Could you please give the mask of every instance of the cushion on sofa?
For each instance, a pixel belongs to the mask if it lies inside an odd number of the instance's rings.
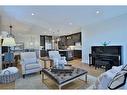
[[[124,88],[125,83],[126,85],[127,72],[127,71],[123,71],[125,70],[121,71],[114,76],[111,80],[108,85],[108,88],[111,89],[111,90]]]
[[[37,63],[33,64],[26,64],[25,66],[26,70],[29,70],[39,68],[41,67],[40,64],[35,64]]]

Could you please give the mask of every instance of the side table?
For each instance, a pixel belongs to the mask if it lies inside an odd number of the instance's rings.
[[[48,57],[41,57],[40,60],[44,61],[44,68],[47,68],[46,63],[47,65],[47,61],[50,61],[50,67],[52,67],[53,63],[52,65],[52,60]]]

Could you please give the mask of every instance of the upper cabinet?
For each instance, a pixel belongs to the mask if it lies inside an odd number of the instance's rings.
[[[66,43],[67,39],[66,41],[66,36],[60,36],[60,41],[58,43],[59,48],[61,49],[65,49],[66,47],[67,41]]]
[[[76,33],[69,35],[60,36],[60,41],[58,41],[58,44],[57,44],[60,50],[61,49],[67,49],[69,45],[70,46],[74,46],[78,44],[76,43],[81,43],[81,32],[77,33]],[[52,48],[53,47],[52,40],[52,36],[42,35],[40,35],[40,46],[42,46],[42,49],[47,50]]]
[[[76,42],[81,42],[81,32],[79,33],[73,34],[72,37],[73,41]]]
[[[59,47],[60,49],[64,49],[69,46],[73,46],[77,43],[79,43],[77,42],[81,43],[81,32],[73,34],[70,35],[62,36],[60,38],[61,40],[59,42]]]
[[[76,44],[74,43],[80,42],[81,44],[81,32],[80,32],[78,33],[77,33],[66,36],[67,42],[67,46],[74,45]]]
[[[75,44],[74,40],[73,39],[73,35],[68,35],[67,37],[66,35],[67,42],[67,46],[70,46]]]

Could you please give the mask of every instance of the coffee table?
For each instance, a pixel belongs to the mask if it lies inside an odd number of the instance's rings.
[[[84,76],[85,80],[86,83],[87,81],[87,73],[89,73],[85,70],[78,68],[74,68],[74,70],[70,73],[66,72],[62,73],[56,73],[51,71],[51,69],[43,68],[42,71],[42,81],[43,83],[45,79],[44,76],[45,75],[49,77],[51,79],[57,84],[59,89],[61,89],[61,87],[71,82],[76,80],[77,79],[78,79],[82,76]]]

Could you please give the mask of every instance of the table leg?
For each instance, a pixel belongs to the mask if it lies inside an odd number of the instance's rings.
[[[87,74],[85,74],[85,82],[87,82]]]
[[[59,86],[59,90],[61,90],[61,86],[59,84],[58,88]]]
[[[50,68],[53,67],[53,62],[54,61],[50,60]]]
[[[44,82],[44,73],[42,71],[42,82]]]
[[[46,61],[44,61],[44,68],[46,68]]]

